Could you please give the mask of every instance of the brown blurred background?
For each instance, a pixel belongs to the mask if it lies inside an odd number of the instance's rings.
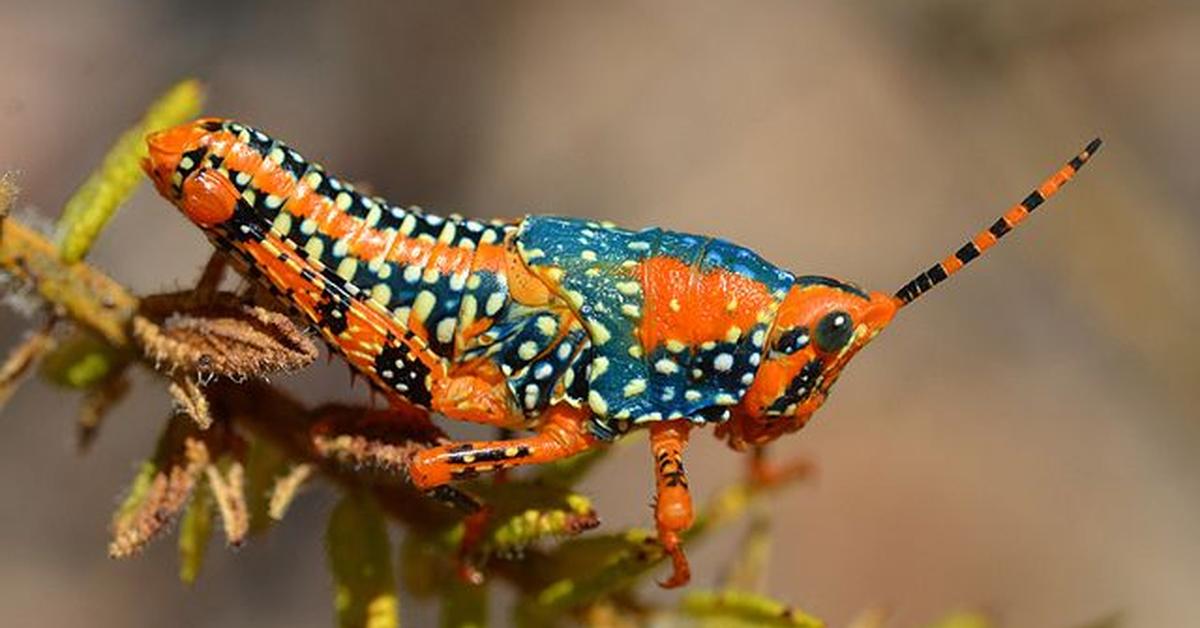
[[[831,274],[891,291],[991,220],[1098,133],[1106,147],[1071,186],[986,259],[920,301],[858,358],[812,426],[777,447],[779,455],[811,455],[822,467],[819,482],[785,492],[774,505],[776,542],[768,590],[840,626],[868,604],[893,608],[898,626],[918,625],[958,606],[990,609],[1009,626],[1074,626],[1116,611],[1137,627],[1200,626],[1200,415],[1200,320],[1200,183],[1192,151],[1200,141],[1200,7],[1189,2],[1038,1],[534,3],[246,3],[7,0],[0,5],[0,170],[18,170],[24,203],[48,221],[113,140],[158,92],[182,76],[200,76],[211,88],[210,112],[260,125],[351,179],[367,181],[395,201],[484,217],[553,212],[723,235],[799,272]],[[170,403],[145,376],[85,459],[73,454],[74,397],[37,383],[23,389],[0,418],[0,603],[6,625],[187,626],[326,626],[332,618],[320,536],[331,497],[322,490],[308,492],[278,529],[235,554],[214,546],[202,580],[189,591],[175,580],[174,540],[159,541],[140,559],[113,563],[104,554],[108,516],[139,459],[149,452]],[[188,284],[208,254],[203,237],[146,188],[122,211],[91,260],[140,292]],[[649,523],[650,460],[640,446],[610,458],[588,485],[610,526]],[[690,452],[693,485],[707,495],[740,469],[740,460],[703,435]],[[312,369],[286,382],[309,400],[362,399],[339,365]],[[738,536],[733,530],[693,549],[698,585],[712,584]],[[6,310],[0,317],[3,344],[10,347],[29,322]],[[430,622],[430,610],[405,598],[408,625]]]

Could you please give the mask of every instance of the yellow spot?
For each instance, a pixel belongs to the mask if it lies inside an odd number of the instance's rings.
[[[317,172],[311,172],[303,178],[305,183],[310,189],[314,190],[321,185],[322,178],[321,174]]]
[[[597,321],[593,321],[589,323],[589,328],[594,342],[597,346],[601,346],[607,343],[611,338],[611,334],[607,328],[601,323]]]
[[[283,198],[273,194],[268,194],[264,202],[268,209],[278,209],[282,206],[283,202]]]
[[[641,346],[636,344],[632,344],[628,349],[628,353],[632,358],[640,359],[643,355],[643,351]]]
[[[662,358],[655,363],[655,368],[658,372],[669,375],[678,372],[679,366],[673,360]]]
[[[589,405],[591,408],[597,415],[604,416],[608,414],[608,408],[607,404],[601,395],[597,391],[593,390],[589,391],[588,400]]]
[[[731,342],[737,342],[740,338],[742,334],[741,328],[735,325],[729,328],[726,335],[726,341]]]
[[[580,253],[580,258],[586,261],[597,261],[597,255],[595,251],[589,250],[585,250]]]
[[[618,282],[616,285],[617,290],[623,294],[628,295],[634,295],[639,293],[642,287],[636,282],[628,281],[626,282]]]
[[[479,274],[471,274],[467,280],[466,287],[471,290],[477,290],[481,284],[481,279]]]
[[[419,322],[424,323],[428,317],[437,301],[436,296],[431,292],[427,290],[421,290],[412,304],[413,312]]]
[[[504,303],[505,298],[503,294],[499,292],[497,292],[490,295],[485,305],[485,312],[487,316],[494,316],[500,310]]]
[[[574,290],[566,290],[565,295],[572,306],[578,308],[582,306],[585,300],[584,294]]]
[[[341,192],[336,197],[335,204],[338,209],[344,211],[350,207],[352,200],[351,195],[345,192]]]
[[[666,347],[670,352],[675,353],[681,353],[686,350],[686,345],[682,342],[678,340],[672,339],[666,340]]]
[[[470,464],[476,461],[476,457],[474,454],[465,454],[462,459],[463,463]]]
[[[551,267],[546,270],[545,273],[548,278],[555,282],[560,282],[564,275],[564,271],[558,267]]]
[[[736,312],[738,308],[739,302],[736,296],[735,296],[727,303],[726,307],[726,311],[730,313]]]
[[[629,303],[621,304],[621,312],[631,318],[639,318],[641,314],[640,308],[635,304]]]
[[[438,323],[436,330],[436,335],[439,342],[446,344],[450,343],[453,338],[456,325],[456,320],[453,318],[446,318]]]
[[[505,457],[512,458],[518,456],[519,452],[520,451],[518,447],[509,447],[504,450]]]
[[[366,227],[374,228],[378,223],[382,216],[382,210],[378,206],[374,206],[369,211],[365,220]]]
[[[457,232],[455,224],[451,221],[447,221],[438,237],[438,241],[444,243],[448,244],[452,242]]]
[[[674,312],[678,312],[681,311],[681,307],[679,301],[673,297],[669,302],[669,309]]]
[[[593,382],[607,371],[609,364],[609,360],[605,357],[601,356],[593,360],[589,373],[589,381]]]
[[[317,223],[312,218],[306,218],[301,222],[300,229],[301,233],[305,235],[311,235],[315,233],[317,229]]]
[[[518,356],[522,359],[528,361],[536,357],[538,350],[538,345],[532,341],[525,341],[518,348]]]
[[[248,188],[243,192],[242,197],[249,205],[253,206],[256,202],[257,195],[254,190]]]
[[[542,316],[537,319],[536,324],[541,333],[546,336],[552,336],[558,331],[558,324],[556,320],[548,316]]]
[[[377,303],[385,307],[388,305],[391,299],[391,288],[385,283],[378,283],[371,289],[371,298]]]
[[[348,280],[352,280],[357,270],[358,262],[356,258],[350,257],[345,257],[339,264],[337,268],[337,274],[344,279]]]
[[[640,378],[635,378],[626,384],[623,389],[623,393],[626,398],[634,397],[642,393],[646,390],[647,385],[645,380]]]
[[[324,240],[319,236],[313,236],[308,239],[305,245],[305,250],[311,257],[316,258],[320,257],[324,247]]]
[[[409,236],[415,228],[417,221],[415,215],[411,214],[407,214],[401,224],[400,229],[400,233],[405,236]]]
[[[472,295],[468,295],[463,298],[460,315],[463,327],[469,327],[475,320],[478,305],[476,298]]]
[[[436,283],[440,277],[440,273],[436,267],[428,267],[424,272],[423,276],[423,280],[427,283]]]
[[[727,406],[736,405],[737,401],[733,396],[726,393],[718,393],[714,398],[714,402],[718,405]]]
[[[290,233],[293,223],[291,214],[284,212],[280,212],[273,222],[272,230],[276,233],[282,236],[286,236]]]
[[[276,147],[268,154],[268,158],[275,162],[277,164],[282,164],[284,160],[284,153],[282,149]]]

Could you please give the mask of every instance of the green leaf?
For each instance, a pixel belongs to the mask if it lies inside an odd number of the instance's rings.
[[[684,613],[700,620],[703,626],[739,627],[782,627],[823,628],[825,623],[799,610],[767,597],[751,593],[732,591],[722,592],[693,592],[686,595],[682,601],[681,606]]]
[[[275,521],[270,515],[271,494],[279,477],[286,475],[290,465],[290,461],[282,450],[263,438],[254,438],[249,445],[246,466],[246,486],[245,491],[250,524],[250,534],[256,534],[265,531]]]
[[[398,607],[387,528],[381,512],[376,504],[366,496],[348,493],[336,506],[330,517],[326,538],[328,559],[335,586],[335,608],[338,625],[344,628],[395,628],[399,626]]]
[[[44,379],[60,386],[76,389],[88,389],[99,384],[115,372],[129,364],[131,357],[93,334],[81,331],[64,340],[43,358],[39,370]]]
[[[71,263],[81,260],[117,209],[132,193],[142,175],[140,167],[141,160],[148,155],[145,138],[148,133],[176,125],[195,117],[199,113],[203,99],[203,88],[197,80],[186,80],[177,84],[152,104],[142,119],[119,138],[106,155],[100,167],[90,175],[67,202],[58,225],[57,243],[60,255],[64,261]]]
[[[207,548],[214,529],[214,505],[212,495],[207,486],[202,484],[195,490],[182,518],[178,540],[180,563],[179,577],[183,583],[191,584],[197,579],[203,564]]]

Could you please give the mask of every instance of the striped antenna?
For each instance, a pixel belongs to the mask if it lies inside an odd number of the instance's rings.
[[[1067,183],[1101,146],[1101,139],[1093,140],[1077,155],[1018,204],[1011,208],[988,228],[981,231],[954,253],[917,276],[895,293],[898,307],[904,306],[960,270],[966,265],[998,242],[998,240],[1027,218],[1035,209]]]

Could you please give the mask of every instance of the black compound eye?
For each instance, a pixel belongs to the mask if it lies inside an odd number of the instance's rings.
[[[843,311],[838,310],[825,315],[818,323],[815,335],[815,342],[820,350],[827,353],[834,353],[845,347],[852,337],[854,325],[850,315]]]
[[[788,330],[779,336],[772,348],[776,352],[790,355],[808,346],[810,339],[810,334],[808,328],[803,326],[794,328]]]

